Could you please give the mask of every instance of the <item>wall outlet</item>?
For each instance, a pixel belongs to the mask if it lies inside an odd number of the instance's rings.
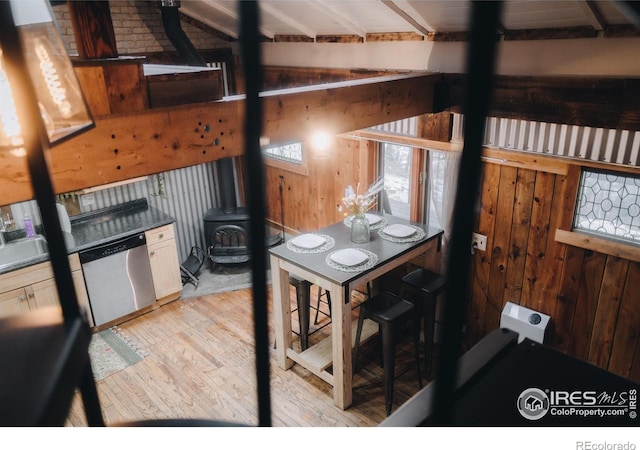
[[[81,201],[83,206],[91,206],[95,204],[95,198],[93,193],[89,193],[81,196]]]
[[[473,249],[477,249],[482,251],[486,251],[487,240],[486,236],[477,233],[473,233],[472,236],[472,247]]]

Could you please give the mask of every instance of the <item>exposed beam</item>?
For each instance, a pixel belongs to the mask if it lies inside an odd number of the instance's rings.
[[[235,39],[239,38],[238,30],[227,27],[221,22],[212,19],[210,15],[201,14],[199,2],[182,2],[180,9],[182,13],[191,17]],[[210,7],[219,13],[233,20],[234,23],[238,23],[239,19],[239,15],[237,11],[215,1],[208,0],[204,2],[204,8]]]
[[[579,1],[580,6],[586,14],[592,25],[596,30],[601,31],[605,29],[607,25],[606,21],[602,15],[598,7],[597,2],[590,0]]]
[[[424,36],[420,34],[413,32],[388,32],[386,33],[366,33],[366,41],[369,42],[394,41],[424,41]]]
[[[633,25],[610,25],[605,28],[604,33],[604,38],[636,37],[640,37],[640,28]]]
[[[298,42],[311,43],[315,42],[315,37],[310,37],[306,35],[282,35],[276,34],[273,39],[273,42],[286,43]]]
[[[339,10],[323,1],[317,0],[308,0],[310,5],[327,14],[335,21],[347,30],[348,33],[358,35],[364,37],[366,33],[365,29],[361,26],[355,23],[349,18],[342,14]]]
[[[457,31],[455,32],[434,32],[430,33],[427,37],[428,41],[449,42],[464,41],[468,41],[469,33],[465,31]]]
[[[307,27],[303,26],[301,23],[290,16],[282,12],[282,10],[272,6],[267,2],[259,2],[260,8],[263,12],[272,16],[278,20],[286,24],[304,35],[310,37],[314,37],[316,33],[312,30]],[[267,37],[275,38],[275,32],[264,33]]]
[[[637,101],[640,96],[640,78],[557,77],[495,76],[493,95],[489,115],[497,117],[612,129],[640,130],[640,105]],[[464,93],[464,80],[462,76],[450,77],[451,85],[451,111],[462,112],[460,107]]]
[[[228,42],[235,41],[237,37],[232,36],[228,34],[210,26],[202,22],[201,21],[181,12],[180,11],[180,16],[181,20],[188,24],[208,33],[220,39]]]
[[[416,31],[426,36],[433,32],[428,25],[426,26],[418,22],[414,17],[421,17],[411,8],[413,14],[411,15],[405,10],[410,8],[409,4],[405,4],[405,9],[404,9],[397,5],[394,1],[390,0],[381,0],[381,4],[382,3],[402,18],[408,23],[416,29]]]
[[[245,102],[243,96],[233,96],[221,101],[142,111],[135,114],[123,114],[96,119],[96,128],[51,149],[51,172],[56,193],[71,192],[90,187],[204,163],[224,157],[241,155],[243,151],[243,125]],[[264,133],[273,143],[305,139],[319,129],[332,134],[338,134],[433,111],[433,88],[441,74],[418,74],[389,76],[266,92],[262,93],[265,122]],[[9,152],[0,152],[0,189],[3,205],[31,199],[33,195],[25,160],[14,156]]]
[[[316,36],[316,43],[364,43],[364,37],[359,35],[320,35]]]
[[[557,39],[595,38],[598,34],[596,30],[590,26],[581,26],[579,27],[569,27],[553,28],[533,29],[507,30],[504,34],[504,40],[534,40]]]

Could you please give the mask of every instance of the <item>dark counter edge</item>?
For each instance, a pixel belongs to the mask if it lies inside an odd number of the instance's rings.
[[[66,240],[67,252],[69,254],[77,253],[86,249],[132,235],[170,224],[176,222],[173,217],[153,207],[149,206],[146,199],[140,199],[109,207],[70,217],[70,221],[72,226],[72,233],[63,232]],[[95,220],[100,218],[105,215],[117,214],[123,216],[141,212],[146,210],[151,212],[153,219],[149,221],[142,226],[138,227],[123,229],[108,238],[91,240],[79,243],[76,243],[73,234],[73,230],[74,226],[86,226]],[[0,275],[41,263],[50,261],[49,254],[25,260],[0,268]],[[40,226],[35,230],[39,234],[44,234]],[[24,237],[21,232],[17,232],[21,234],[17,237]]]

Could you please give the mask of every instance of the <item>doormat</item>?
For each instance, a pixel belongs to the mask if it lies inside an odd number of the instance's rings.
[[[93,334],[89,347],[89,354],[94,377],[97,382],[115,373],[140,361],[148,356],[147,352],[143,349],[121,330],[115,326],[108,329]]]

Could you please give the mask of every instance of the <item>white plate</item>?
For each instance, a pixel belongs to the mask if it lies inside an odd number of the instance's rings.
[[[333,261],[339,264],[347,267],[351,267],[359,265],[367,261],[369,257],[368,255],[361,251],[356,249],[349,249],[351,248],[337,251],[330,256]]]
[[[410,236],[416,233],[416,228],[414,227],[401,224],[394,224],[386,227],[381,231],[388,235],[400,238],[405,238]]]
[[[380,222],[382,219],[380,216],[372,214],[366,213],[365,216],[368,220],[369,221],[369,225],[374,225]]]
[[[313,249],[321,246],[326,242],[326,238],[313,234],[304,234],[295,238],[291,241],[294,245],[300,248],[309,249]]]

